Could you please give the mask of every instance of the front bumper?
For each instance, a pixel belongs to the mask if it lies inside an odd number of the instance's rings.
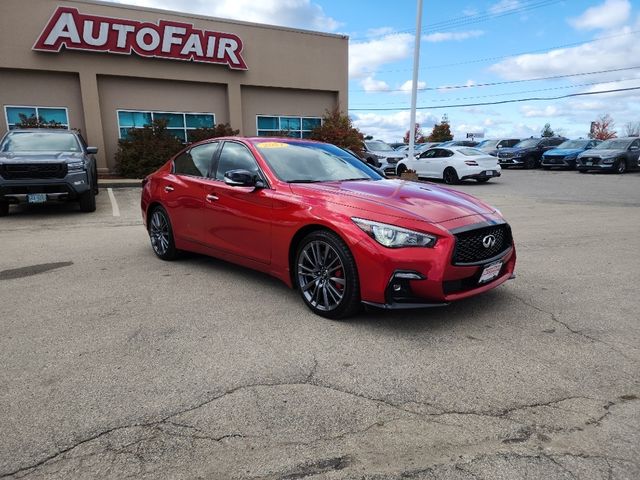
[[[583,161],[576,162],[576,168],[582,171],[595,170],[608,171],[613,169],[617,162],[614,161],[610,163],[604,163],[603,160],[596,160],[598,161],[591,160],[590,165]]]
[[[576,161],[575,157],[568,159],[564,157],[546,157],[542,156],[541,165],[545,167],[557,167],[572,168],[576,165]]]
[[[524,159],[523,157],[501,158],[499,156],[498,160],[500,165],[505,166],[523,165],[524,163]]]
[[[456,242],[454,235],[440,236],[434,248],[412,248],[388,249],[369,238],[359,243],[352,249],[359,270],[361,297],[364,304],[387,309],[421,308],[446,305],[451,302],[474,296],[495,288],[514,276],[516,253],[513,244],[496,257],[474,265],[453,265],[452,260]],[[480,283],[480,278],[486,267],[499,261],[503,263],[496,277],[485,283]],[[415,274],[416,278],[398,278],[398,272],[409,272]]]
[[[84,192],[88,191],[91,187],[86,171],[69,172],[65,178],[7,180],[0,177],[0,198],[11,203],[20,203],[26,201],[27,195],[34,194],[47,194],[47,200],[71,200],[75,199]]]

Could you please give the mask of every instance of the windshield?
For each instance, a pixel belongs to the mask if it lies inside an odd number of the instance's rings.
[[[585,149],[590,141],[591,140],[569,140],[564,142],[557,147],[555,148],[562,149]]]
[[[468,147],[470,148],[461,148],[457,149],[458,152],[466,156],[486,156],[486,153],[476,148],[472,148]]]
[[[479,143],[479,144],[475,147],[480,149],[489,147],[493,148],[497,142],[497,141],[492,139],[488,139]]]
[[[536,146],[539,142],[541,140],[537,139],[527,139],[518,143],[513,147],[516,148],[528,148]]]
[[[355,180],[379,180],[384,178],[362,161],[348,152],[330,144],[316,143],[302,141],[270,142],[266,141],[255,143],[255,146],[278,178],[288,183],[308,183]]]
[[[5,152],[45,151],[66,152],[80,152],[81,148],[74,134],[68,133],[30,132],[20,132],[12,131],[5,139],[0,147],[0,151]]]
[[[603,142],[594,147],[594,149],[611,149],[622,150],[626,149],[630,142],[629,140],[619,139],[611,139]]]
[[[393,148],[389,145],[381,141],[365,141],[366,146],[369,150],[378,151],[393,151]]]

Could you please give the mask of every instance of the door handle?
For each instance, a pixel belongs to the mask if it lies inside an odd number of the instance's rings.
[[[219,197],[213,194],[208,194],[206,197],[207,201],[209,201],[211,202],[219,200]]]
[[[170,192],[174,191],[174,188],[173,187],[169,185],[170,186],[165,186],[164,188],[165,192]]]

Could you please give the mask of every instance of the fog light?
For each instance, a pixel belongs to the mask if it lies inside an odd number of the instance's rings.
[[[395,285],[394,283],[392,287],[395,292],[398,292],[402,290],[402,286],[401,285],[396,283]]]

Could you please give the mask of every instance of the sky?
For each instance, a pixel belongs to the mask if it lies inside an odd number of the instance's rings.
[[[631,125],[640,125],[640,0],[423,0],[417,107],[417,120],[426,135],[446,114],[455,139],[465,138],[468,133],[482,134],[486,138],[505,138],[538,136],[547,122],[556,133],[571,138],[587,137],[591,123],[606,113],[613,118],[618,136],[624,136]],[[365,134],[390,142],[399,142],[409,127],[413,60],[416,31],[416,0],[374,1],[349,0],[142,0],[116,0],[124,3],[261,23],[287,26],[349,36],[349,114],[355,126]],[[639,89],[604,93],[597,92],[635,88]],[[576,95],[567,98],[547,99],[568,95]],[[547,100],[533,101],[533,97]]]

